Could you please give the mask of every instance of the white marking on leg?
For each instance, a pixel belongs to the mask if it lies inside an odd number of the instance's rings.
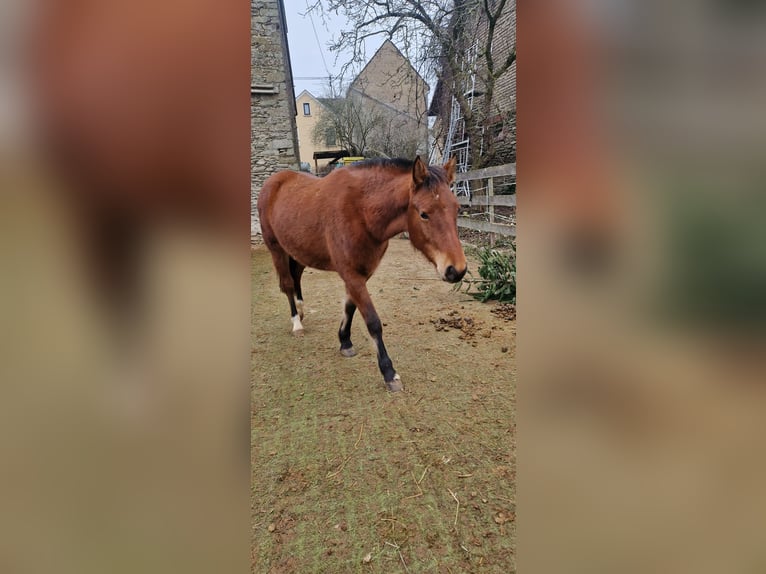
[[[292,317],[293,328],[292,329],[293,333],[294,332],[303,330],[303,326],[299,315],[296,315]]]
[[[388,388],[393,392],[398,392],[403,390],[403,385],[400,376],[396,374],[391,382],[387,384]]]

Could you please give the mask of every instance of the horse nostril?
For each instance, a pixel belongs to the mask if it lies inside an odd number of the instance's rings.
[[[457,273],[457,276],[455,280],[456,282],[461,280],[465,275],[467,271],[467,265],[463,270]]]
[[[445,277],[448,281],[453,283],[458,281],[464,276],[465,270],[460,273],[456,270],[454,266],[450,265],[447,268],[445,272]]]

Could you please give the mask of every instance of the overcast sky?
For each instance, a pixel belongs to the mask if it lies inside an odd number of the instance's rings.
[[[284,2],[287,19],[288,39],[296,96],[306,89],[316,96],[325,95],[328,73],[336,75],[347,59],[341,55],[336,59],[337,54],[330,52],[326,45],[342,30],[344,22],[338,17],[323,24],[320,15],[313,15],[313,28],[312,20],[307,13],[306,0],[288,0]],[[383,42],[383,37],[374,37],[366,41],[366,56],[371,57]]]

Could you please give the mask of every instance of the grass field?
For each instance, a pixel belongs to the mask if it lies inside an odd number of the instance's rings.
[[[306,303],[305,338],[293,339],[286,298],[279,292],[269,253],[262,245],[252,249],[252,571],[257,573],[408,572],[514,572],[515,564],[515,323],[493,313],[494,304],[480,304],[437,279],[434,269],[403,240],[394,239],[369,288],[384,325],[384,340],[405,387],[404,393],[388,394],[376,365],[374,349],[358,316],[351,332],[358,356],[348,359],[339,355],[337,334],[344,288],[334,273],[307,270],[302,284]]]

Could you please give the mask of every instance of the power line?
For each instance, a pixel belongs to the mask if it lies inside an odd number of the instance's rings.
[[[307,10],[319,51],[321,58],[323,62],[324,68],[327,73],[328,77],[331,77],[324,55],[321,45],[313,19],[313,16],[311,12],[311,8],[309,6],[308,0],[306,0],[306,6]]]

